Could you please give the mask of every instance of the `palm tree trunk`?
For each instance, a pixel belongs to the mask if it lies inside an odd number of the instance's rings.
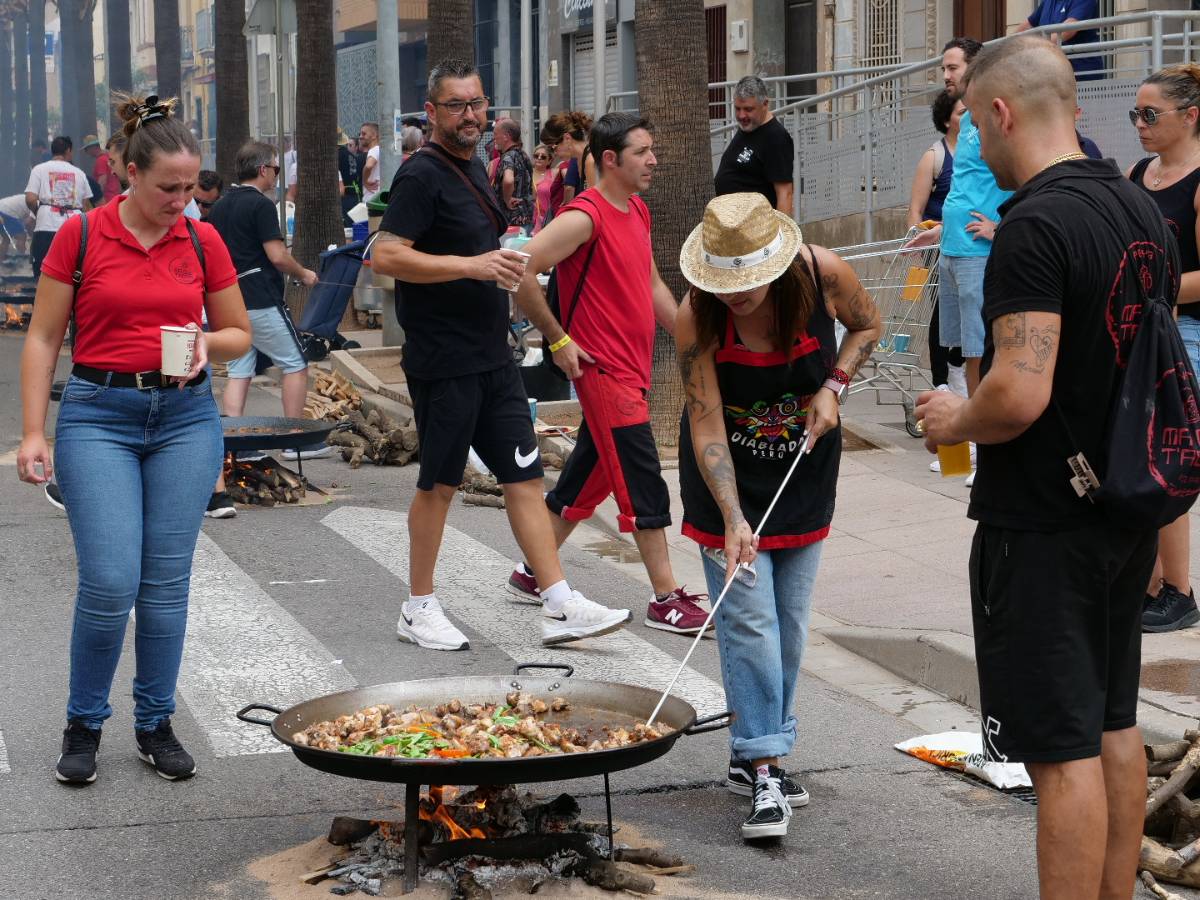
[[[337,190],[338,176],[335,138],[337,129],[337,105],[336,84],[332,78],[309,77],[297,79],[295,141],[298,163],[295,234],[292,251],[302,265],[316,270],[320,254],[329,244],[339,244],[343,241],[342,213]],[[297,0],[297,72],[335,72],[336,58],[333,40],[332,6],[328,0]],[[299,316],[308,291],[300,289],[288,297],[293,314]]]
[[[13,111],[14,103],[12,77],[13,48],[10,21],[0,18],[0,153],[5,159],[0,170],[0,176],[3,180],[3,191],[6,196],[10,193],[16,179],[11,160],[15,155],[15,137],[13,125]]]
[[[29,72],[30,64],[27,19],[23,13],[12,18],[13,37],[14,103],[14,143],[11,161],[14,182],[22,181],[26,173],[22,171],[30,145],[30,113]],[[36,61],[41,63],[40,53]]]
[[[47,116],[47,89],[44,59],[45,31],[45,0],[29,0],[28,17],[28,25],[30,56],[30,84],[31,140],[46,140],[48,135]],[[30,158],[30,148],[19,148],[22,152],[22,158],[32,162]]]
[[[678,265],[678,252],[686,237],[699,221],[714,189],[709,134],[704,0],[636,0],[635,11],[636,64],[640,111],[655,127],[655,152],[659,161],[650,189],[642,195],[652,212],[654,257],[661,276],[676,298],[682,298],[687,288]],[[651,394],[651,418],[658,443],[675,445],[684,395],[677,371],[673,340],[660,329],[656,338]],[[670,54],[661,52],[664,47],[674,48]]]
[[[74,136],[77,142],[85,133],[78,131],[79,123],[77,119],[78,101],[77,103],[78,83],[75,70],[78,64],[79,54],[79,31],[77,16],[80,0],[57,0],[60,24],[60,67],[59,71],[61,106],[61,122],[59,134]]]
[[[94,48],[92,34],[92,16],[95,0],[58,0],[62,36],[63,133],[72,137],[77,147],[86,134],[96,130],[96,107],[94,65]]]
[[[113,91],[129,92],[132,86],[131,50],[130,31],[129,0],[105,0],[106,50],[109,96],[109,118],[111,132],[115,133],[123,124],[111,102],[111,95]]]
[[[430,68],[442,60],[452,58],[474,63],[475,59],[474,32],[474,0],[428,0],[428,43],[427,58]]]
[[[235,182],[235,158],[238,150],[249,138],[249,81],[246,40],[242,33],[245,23],[245,5],[243,0],[215,0],[214,15],[215,71],[220,74],[215,83],[217,115],[216,169],[227,183]]]
[[[154,32],[157,88],[159,98],[179,98],[181,93],[181,41],[178,0],[154,0]],[[187,119],[186,112],[182,118]]]

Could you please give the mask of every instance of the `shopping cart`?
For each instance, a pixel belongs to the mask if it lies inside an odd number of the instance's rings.
[[[881,323],[881,336],[869,360],[861,367],[849,389],[851,394],[874,390],[878,405],[900,405],[904,408],[906,430],[913,437],[920,437],[914,410],[916,393],[934,388],[929,374],[928,343],[929,326],[937,300],[939,245],[906,251],[901,248],[922,230],[914,225],[904,238],[840,248],[833,251],[851,266],[878,307]]]

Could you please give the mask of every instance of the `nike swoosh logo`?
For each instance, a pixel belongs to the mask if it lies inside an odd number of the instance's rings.
[[[554,615],[549,615],[546,617],[558,621],[567,621],[567,617],[566,614],[561,614],[556,616]]]
[[[539,451],[536,447],[527,455],[522,455],[518,445],[515,449],[514,454],[515,461],[518,467],[523,468],[530,467],[539,456]]]
[[[403,611],[401,617],[406,624],[411,627],[413,624],[413,620],[408,617]]]

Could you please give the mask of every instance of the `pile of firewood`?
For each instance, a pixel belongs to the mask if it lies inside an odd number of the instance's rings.
[[[271,507],[278,503],[295,503],[305,496],[306,491],[302,480],[289,470],[281,466],[261,466],[233,461],[233,467],[226,473],[226,491],[235,502]]]
[[[339,426],[327,439],[329,444],[341,447],[342,458],[353,468],[358,468],[365,458],[377,465],[405,465],[417,458],[418,440],[415,424],[408,417],[398,422],[376,408],[371,410],[365,417],[359,410],[350,410],[338,418]]]
[[[1200,730],[1190,730],[1185,733],[1184,739],[1146,747],[1149,774],[1145,824],[1139,867],[1142,871],[1143,882],[1161,897],[1174,896],[1152,884],[1155,879],[1191,887],[1200,887]]]
[[[458,489],[462,494],[462,502],[467,505],[483,506],[500,509],[505,509],[505,502],[502,489],[494,475],[481,473],[471,465],[467,465],[463,480]]]
[[[361,409],[362,403],[361,395],[352,383],[339,373],[314,369],[313,388],[307,393],[303,417],[316,420],[325,419],[338,419],[349,411]]]

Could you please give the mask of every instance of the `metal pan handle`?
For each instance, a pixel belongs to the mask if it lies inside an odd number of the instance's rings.
[[[729,728],[734,718],[734,713],[726,711],[697,719],[692,725],[684,730],[684,734],[691,736]]]
[[[263,710],[278,715],[284,711],[276,707],[265,704],[255,703],[251,703],[240,710],[236,713],[236,717],[240,720],[249,723],[269,727],[273,725],[273,720],[270,720],[248,715],[248,713],[254,710]]]
[[[529,669],[555,669],[565,671],[564,677],[572,677],[574,670],[573,666],[563,663],[523,663],[515,666],[512,675],[518,675],[523,671]]]

